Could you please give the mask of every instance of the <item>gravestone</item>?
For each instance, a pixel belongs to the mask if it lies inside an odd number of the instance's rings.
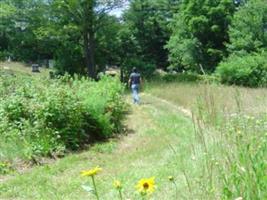
[[[39,66],[39,64],[32,64],[31,68],[32,66],[32,72],[35,73],[40,73]]]
[[[53,59],[52,59],[48,60],[48,62],[49,68],[53,68],[54,67],[54,63],[55,63]]]

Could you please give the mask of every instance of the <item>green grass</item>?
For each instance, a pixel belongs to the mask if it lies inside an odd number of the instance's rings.
[[[210,199],[234,199],[240,197],[244,199],[267,199],[267,183],[266,179],[267,161],[267,137],[266,132],[267,128],[266,124],[267,118],[267,88],[254,89],[235,87],[229,87],[218,85],[196,84],[197,83],[185,84],[173,83],[171,84],[164,84],[150,85],[147,91],[152,94],[158,97],[169,101],[175,104],[191,110],[196,130],[196,137],[191,142],[194,152],[199,152],[199,148],[203,150],[206,156],[201,158],[205,162],[198,166],[203,168],[204,177],[197,173],[196,179],[198,179],[199,187],[209,195]]]
[[[31,70],[31,66],[32,65],[19,62],[1,62],[0,60],[0,73],[1,71],[3,72],[15,74],[20,74],[33,75],[33,74],[39,76],[48,76],[49,74],[49,69],[48,69],[44,67],[40,67],[40,73],[32,73]]]
[[[103,167],[103,172],[96,176],[100,200],[119,199],[118,195],[112,187],[113,180],[118,179],[122,181],[125,198],[140,199],[139,195],[135,192],[135,185],[139,179],[155,176],[157,188],[151,199],[173,200],[180,199],[235,199],[239,197],[246,199],[265,199],[267,190],[266,179],[266,153],[267,146],[266,123],[267,89],[251,89],[213,85],[176,83],[148,85],[142,97],[143,104],[139,106],[132,106],[132,110],[125,122],[129,134],[105,143],[99,143],[80,153],[71,155],[44,166],[35,167],[20,174],[16,173],[0,178],[0,199],[95,199],[92,195],[87,194],[82,188],[82,184],[90,184],[90,179],[79,177],[79,171],[97,166]],[[168,180],[167,176],[174,176],[178,187],[178,199],[176,195],[175,188]],[[182,112],[180,107],[193,111],[193,120]]]
[[[148,97],[144,97],[145,106],[137,107],[133,107],[133,112],[128,118],[126,123],[129,125],[129,132],[133,131],[135,132],[123,137],[117,142],[112,141],[105,144],[97,144],[84,153],[69,156],[50,165],[37,167],[21,175],[16,174],[8,176],[1,186],[1,199],[94,199],[89,195],[80,187],[87,182],[86,178],[82,178],[78,175],[81,170],[93,167],[97,165],[101,166],[104,170],[97,178],[101,199],[116,199],[117,195],[116,191],[112,189],[112,183],[114,179],[118,179],[122,181],[124,185],[124,193],[132,199],[139,199],[134,187],[137,182],[140,178],[156,176],[157,191],[154,196],[155,199],[174,199],[175,190],[166,177],[171,175],[177,178],[178,185],[181,197],[184,198],[190,194],[185,180],[184,173],[178,169],[183,169],[183,165],[189,165],[191,163],[192,168],[185,171],[189,174],[195,172],[191,158],[191,152],[189,142],[192,138],[194,134],[193,127],[191,120],[183,116],[178,112],[155,100],[151,101]],[[177,161],[185,157],[187,158],[185,163]],[[177,156],[174,151],[182,153]],[[173,122],[176,122],[176,126],[173,126]]]

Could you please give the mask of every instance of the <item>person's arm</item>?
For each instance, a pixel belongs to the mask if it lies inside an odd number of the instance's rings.
[[[130,77],[128,81],[128,85],[130,88],[131,84],[132,76],[130,74]]]

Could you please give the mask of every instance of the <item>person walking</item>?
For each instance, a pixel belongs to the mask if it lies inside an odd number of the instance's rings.
[[[139,104],[140,102],[139,92],[142,81],[140,73],[138,73],[136,68],[134,67],[132,70],[132,74],[131,72],[130,77],[128,83],[132,90],[133,102],[135,104]]]

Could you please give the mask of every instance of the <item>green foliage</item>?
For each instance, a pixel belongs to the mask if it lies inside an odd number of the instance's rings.
[[[74,73],[81,74],[85,74],[85,63],[83,57],[83,51],[81,47],[75,43],[73,42],[65,42],[61,44],[61,48],[57,51],[56,50],[55,57],[56,61],[55,65],[56,73],[59,74],[63,75],[66,72],[70,74],[76,74]]]
[[[231,53],[237,53],[241,54],[255,52],[259,51],[267,48],[267,5],[265,1],[259,0],[250,0],[246,5],[241,7],[235,14],[233,18],[231,26],[229,31],[230,41],[228,48]]]
[[[218,77],[217,77],[213,75],[200,75],[196,73],[184,72],[186,73],[173,73],[159,74],[155,74],[155,76],[153,78],[153,82],[164,83],[202,83],[200,82],[207,83],[219,83]]]
[[[96,64],[101,71],[107,64],[118,64],[118,50],[117,33],[120,28],[120,23],[116,18],[107,14],[112,8],[117,7],[121,4],[122,0],[110,0],[106,1],[92,0],[88,1],[76,0],[68,0],[64,1],[58,0],[53,1],[39,0],[24,0],[20,1],[2,0],[0,4],[0,59],[4,59],[4,52],[8,52],[13,60],[38,62],[37,61],[45,59],[53,59],[57,60],[57,67],[60,72],[77,73],[83,73],[90,72],[92,78],[96,76]]]
[[[23,158],[32,159],[36,156],[44,156],[64,153],[65,150],[76,150],[82,148],[84,145],[97,139],[102,139],[110,136],[115,132],[120,131],[121,123],[125,110],[125,105],[122,100],[122,95],[123,87],[117,79],[105,77],[98,82],[90,81],[84,78],[72,78],[67,75],[55,80],[43,80],[38,78],[24,77],[9,77],[3,76],[0,82],[1,86],[0,123],[0,132],[2,140],[0,145],[7,144],[13,141],[20,141],[21,150]]]
[[[182,74],[178,73],[180,74],[167,74],[162,76],[162,80],[166,82],[196,82],[201,80],[201,76],[197,74],[189,73],[180,73]]]
[[[124,14],[124,26],[121,32],[120,36],[122,44],[123,51],[121,56],[123,60],[127,59],[131,59],[133,57],[138,57],[143,60],[145,60],[149,63],[154,63],[157,67],[166,69],[168,65],[167,55],[167,51],[164,47],[168,40],[169,36],[168,19],[170,19],[172,14],[170,7],[170,2],[166,0],[156,0],[152,1],[144,0],[135,0],[131,2],[129,10]]]
[[[54,49],[56,44],[54,44],[54,48],[50,48],[52,47],[50,40],[41,41],[37,39],[35,34],[35,30],[43,24],[47,22],[46,19],[48,12],[47,2],[42,0],[38,0],[34,1],[30,0],[15,1],[7,0],[3,0],[0,5],[1,9],[5,10],[3,13],[1,10],[0,21],[0,51],[7,51],[11,55],[13,59],[17,60],[28,61],[37,61],[38,59],[51,58]]]
[[[217,1],[207,0],[186,0],[181,3],[179,11],[174,17],[173,21],[170,26],[172,30],[171,37],[166,47],[169,51],[169,60],[173,68],[184,69],[191,69],[200,72],[201,67],[209,71],[213,71],[215,68],[217,63],[222,60],[226,53],[226,49],[225,44],[228,40],[228,26],[230,23],[231,17],[235,10],[232,0],[221,0]]]
[[[60,43],[63,44],[72,40],[72,47],[76,49],[82,49],[81,54],[84,64],[87,69],[88,75],[92,78],[96,78],[97,66],[101,68],[108,64],[118,64],[116,63],[109,63],[114,61],[116,57],[116,52],[117,47],[116,42],[117,37],[113,27],[118,27],[118,21],[106,13],[115,7],[119,7],[123,0],[109,0],[105,1],[97,0],[84,1],[78,0],[67,0],[65,1],[57,0],[51,2],[50,7],[51,5],[50,15],[54,16],[58,20],[51,20],[51,22],[53,29],[60,30],[62,26],[66,28],[60,36],[66,38]],[[63,68],[69,69],[68,62],[60,62],[66,64]],[[71,56],[75,58],[75,53]],[[68,31],[70,27],[72,31]],[[63,49],[66,45],[62,45]],[[115,55],[111,56],[111,52]],[[59,58],[64,60],[64,58]]]
[[[267,47],[267,4],[263,1],[257,0],[255,1],[248,1],[245,6],[241,6],[234,16],[232,22],[229,32],[230,39],[230,43],[228,45],[228,49],[229,53],[233,53],[226,60],[220,63],[216,71],[220,78],[223,83],[240,85],[252,87],[267,86],[267,70],[266,53],[264,53]]]
[[[142,60],[138,58],[130,58],[126,60],[122,67],[123,67],[124,71],[128,75],[132,72],[132,68],[135,67],[137,68],[138,72],[140,72],[142,77],[149,78],[151,78],[153,74],[156,69],[156,65],[152,63],[145,61]]]
[[[9,53],[5,51],[3,51],[1,52],[0,50],[0,61],[5,61],[8,57]]]
[[[216,71],[216,72],[219,76],[222,82],[223,83],[240,85],[252,87],[265,86],[267,86],[267,68],[266,53],[259,53],[257,54],[251,54],[242,56],[234,55],[231,56],[219,65]]]
[[[4,175],[10,173],[12,170],[13,172],[13,170],[10,163],[6,162],[0,162],[0,175]]]
[[[122,27],[122,25],[116,17],[106,15],[103,19],[103,25],[100,27],[96,36],[96,49],[97,47],[96,56],[96,62],[98,66],[98,71],[103,71],[101,70],[105,69],[106,65],[118,65],[120,62],[120,53],[121,49],[119,38],[119,33]]]

